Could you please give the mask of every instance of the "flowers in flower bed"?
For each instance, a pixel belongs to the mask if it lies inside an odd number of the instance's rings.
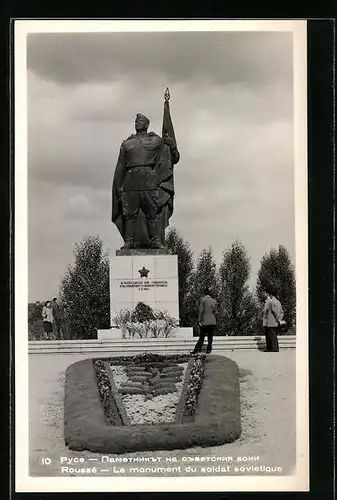
[[[192,357],[187,354],[180,354],[162,355],[149,352],[145,352],[134,356],[121,356],[117,357],[105,358],[110,364],[121,364],[126,365],[138,363],[140,364],[144,362],[152,363],[161,362],[168,364],[172,362],[179,363],[187,362]]]
[[[195,356],[187,382],[187,386],[184,392],[185,400],[185,404],[183,410],[182,418],[185,416],[193,416],[196,410],[198,399],[199,394],[202,386],[203,378],[204,367],[205,355],[199,354]]]
[[[121,310],[113,316],[113,323],[121,330],[123,338],[165,338],[170,337],[174,329],[179,326],[179,321],[171,316],[167,311],[154,310],[149,306],[140,302],[139,302],[134,310],[126,309]]]
[[[103,404],[104,410],[105,415],[109,423],[114,425],[116,421],[116,417],[114,409],[113,397],[112,390],[109,378],[107,374],[104,366],[104,362],[100,360],[94,360],[94,368],[98,387],[101,400]]]

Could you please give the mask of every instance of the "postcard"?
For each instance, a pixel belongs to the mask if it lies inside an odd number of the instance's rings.
[[[17,20],[14,25],[15,137],[15,486],[16,492],[283,491],[309,491],[308,364],[307,128],[306,21],[86,20]]]

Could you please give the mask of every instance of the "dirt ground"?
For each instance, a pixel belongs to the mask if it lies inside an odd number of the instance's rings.
[[[86,462],[79,467],[98,467],[95,475],[105,476],[113,474],[113,466],[124,467],[130,475],[129,467],[177,467],[176,476],[186,475],[185,466],[196,467],[196,476],[200,472],[199,467],[221,467],[230,466],[226,473],[249,475],[264,474],[264,469],[259,473],[253,470],[251,466],[279,467],[278,475],[294,473],[296,456],[295,441],[296,420],[295,409],[296,396],[295,371],[295,349],[283,349],[278,353],[267,353],[249,350],[223,352],[222,354],[234,360],[240,368],[242,435],[236,442],[216,447],[169,451],[142,452],[123,455],[123,457],[156,457],[156,463],[133,462],[120,464],[102,463],[101,455],[85,452],[75,452],[67,449],[63,440],[63,414],[64,374],[67,366],[77,361],[90,357],[86,354],[52,354],[33,354],[29,355],[30,449],[30,476],[62,476],[70,474],[62,472],[61,457],[71,458],[83,456]],[[42,463],[42,458],[50,458],[51,462],[48,466]],[[223,461],[213,461],[215,457],[224,457]],[[161,472],[154,475],[163,476],[172,474]],[[220,474],[213,468],[209,474]],[[204,457],[205,462],[201,463],[198,457]],[[234,472],[234,467],[244,468]],[[120,455],[110,455],[110,457],[122,457]],[[140,471],[141,476],[149,475]]]

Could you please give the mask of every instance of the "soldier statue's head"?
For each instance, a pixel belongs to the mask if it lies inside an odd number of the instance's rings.
[[[135,123],[135,128],[137,132],[146,131],[147,131],[148,127],[149,127],[150,121],[147,117],[141,114],[137,114],[136,116]]]

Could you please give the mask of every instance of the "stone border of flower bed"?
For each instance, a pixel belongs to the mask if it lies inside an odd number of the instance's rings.
[[[239,371],[237,365],[231,360],[222,356],[210,356],[205,359],[203,383],[199,395],[194,422],[150,425],[146,424],[129,426],[117,425],[108,424],[105,417],[98,388],[92,359],[83,360],[69,366],[66,371],[65,407],[64,412],[64,436],[66,445],[73,450],[86,450],[99,453],[124,453],[142,451],[182,449],[198,446],[214,446],[235,441],[241,433],[239,385]],[[99,358],[109,362],[111,358]]]
[[[200,354],[188,360],[188,364],[184,378],[180,399],[175,414],[175,423],[190,422],[194,419],[194,415],[196,408],[196,404],[202,383],[201,379],[197,384],[190,384],[190,377],[199,372],[200,377],[202,377],[203,371],[203,363],[205,359],[205,354]],[[98,359],[93,361],[101,399],[104,402],[106,395],[105,385],[102,390],[100,382],[102,376],[104,380],[109,378],[109,384],[121,419],[124,425],[131,425],[131,421],[127,414],[122,400],[120,396],[112,374],[110,368],[111,361],[109,362]],[[111,410],[110,406],[105,404],[104,411],[108,422],[114,424],[110,417]],[[114,358],[114,364],[120,363],[120,358]],[[97,364],[101,365],[99,370],[97,370]]]
[[[109,364],[107,361],[103,361],[103,365],[105,369],[108,378],[110,382],[111,390],[117,407],[120,417],[122,421],[125,426],[131,425],[131,422],[125,410],[124,405],[121,399],[119,394],[111,372]]]

